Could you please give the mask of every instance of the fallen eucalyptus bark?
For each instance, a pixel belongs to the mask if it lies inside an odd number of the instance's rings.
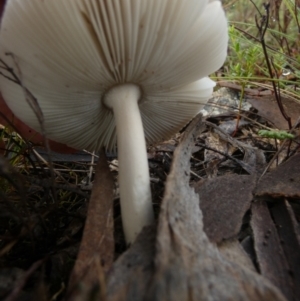
[[[257,271],[251,259],[245,251],[242,246],[239,242],[238,239],[234,238],[236,239],[228,239],[221,242],[217,244],[219,252],[220,252],[222,256],[226,258],[227,260],[237,264],[240,266],[247,268],[253,271],[257,272]]]
[[[77,257],[69,282],[68,293],[68,301],[89,299],[90,294],[99,294],[103,296],[105,288],[105,274],[111,267],[113,262],[114,250],[113,223],[113,189],[114,185],[113,178],[108,166],[104,150],[102,150],[99,155],[92,192],[89,202],[87,216],[82,239]]]
[[[268,208],[266,202],[262,201],[257,201],[252,204],[251,213],[252,213],[251,222],[251,226],[253,234],[256,257],[261,274],[268,279],[275,285],[280,288],[280,289],[288,300],[295,300],[293,283],[288,262],[283,250],[277,231],[276,226],[272,219]],[[291,227],[288,231],[292,231]]]
[[[107,300],[149,301],[172,300],[170,301],[227,300],[260,300],[281,301],[285,300],[281,293],[271,283],[255,272],[232,263],[221,256],[216,246],[210,243],[203,229],[202,213],[199,204],[199,197],[189,185],[190,168],[189,163],[194,141],[201,128],[201,118],[197,117],[188,128],[175,152],[171,172],[167,180],[165,194],[161,209],[153,258],[147,258],[142,267],[148,267],[146,279],[145,269],[141,268],[142,273],[134,273],[138,267],[124,269],[120,265],[121,261],[128,262],[123,259],[137,253],[135,244],[114,264],[114,268],[108,280],[108,288]],[[142,238],[150,241],[149,236],[141,237],[142,233],[135,243],[139,245],[139,257],[150,249],[147,243],[144,249],[141,243]],[[142,285],[138,282],[146,280],[144,290],[139,289]],[[112,281],[118,277],[118,282]],[[122,273],[121,277],[118,272]]]
[[[300,181],[299,177],[300,171],[300,154],[296,154],[275,169],[263,176],[259,182],[256,189],[256,196],[262,198],[266,197],[279,198],[283,197],[288,198],[299,199],[300,195]]]
[[[212,179],[208,179],[201,181],[194,185],[195,191],[199,196],[201,201],[200,206],[203,216],[204,231],[211,242],[219,243],[226,239],[231,239],[236,237],[240,231],[243,222],[243,218],[246,212],[250,208],[253,197],[253,193],[256,183],[256,176],[248,175],[227,174]],[[222,192],[220,196],[220,191]]]
[[[282,200],[279,202],[275,202],[271,210],[274,221],[277,227],[276,228],[279,235],[280,241],[290,268],[290,275],[292,279],[294,290],[295,300],[300,300],[300,256],[299,258],[300,250],[300,229],[296,218],[293,210],[291,206],[287,200]]]
[[[122,301],[120,300],[140,301],[145,300],[148,288],[151,282],[154,271],[154,265],[153,263],[155,255],[155,242],[156,230],[154,226],[150,226],[143,229],[132,246],[115,262],[108,278],[107,287],[107,297],[106,301]]]

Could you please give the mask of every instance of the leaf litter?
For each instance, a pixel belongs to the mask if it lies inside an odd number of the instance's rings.
[[[54,160],[54,168],[59,170],[54,182],[56,193],[45,181],[49,176],[48,167],[38,159],[33,160],[30,146],[17,156],[22,159],[12,169],[5,161],[1,162],[1,177],[5,186],[1,195],[0,280],[11,274],[5,283],[0,282],[0,297],[9,300],[21,300],[26,297],[42,300],[92,300],[96,295],[99,300],[206,300],[215,299],[234,300],[298,300],[300,296],[299,256],[300,252],[299,211],[300,164],[297,128],[295,128],[296,138],[282,151],[282,155],[261,178],[263,171],[283,142],[258,136],[258,130],[273,127],[264,114],[267,107],[245,105],[236,135],[232,137],[236,113],[232,109],[233,105],[226,105],[230,109],[205,118],[206,129],[199,132],[199,122],[193,121],[189,127],[168,141],[150,147],[148,153],[154,204],[158,224],[145,228],[133,245],[127,249],[123,236],[118,198],[117,177],[118,169],[113,157],[99,159],[92,191],[85,190],[83,194],[77,194],[91,167],[83,156]],[[286,161],[288,150],[292,157]],[[106,163],[107,158],[110,164],[110,173]],[[39,277],[47,287],[40,285]],[[235,93],[235,101],[240,97]]]

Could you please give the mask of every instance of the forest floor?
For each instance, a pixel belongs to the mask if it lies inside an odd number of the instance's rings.
[[[197,117],[181,131],[168,140],[148,147],[148,159],[150,171],[152,196],[156,219],[155,225],[146,228],[131,247],[126,246],[122,228],[118,187],[118,160],[111,153],[94,154],[84,151],[66,154],[51,152],[50,159],[47,150],[27,142],[15,131],[8,127],[0,126],[0,301],[55,300],[227,300],[232,296],[237,300],[300,300],[300,99],[299,8],[294,0],[273,0],[269,8],[251,5],[245,0],[227,0],[224,4],[229,20],[229,48],[227,60],[222,70],[211,76],[217,83],[213,97],[202,111],[202,121]],[[261,18],[265,13],[271,21],[264,37]],[[83,232],[86,224],[93,230]],[[99,195],[106,197],[99,202]],[[257,7],[264,13],[258,14]],[[271,69],[266,65],[269,60]]]

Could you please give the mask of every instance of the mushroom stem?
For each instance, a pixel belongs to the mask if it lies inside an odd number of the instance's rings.
[[[141,95],[139,87],[132,84],[124,84],[122,85],[113,87],[105,96],[104,103],[113,110],[116,124],[118,149],[119,173],[119,183],[121,210],[123,227],[127,243],[132,243],[143,227],[154,222],[154,217],[152,205],[150,185],[150,180],[147,156],[146,145],[142,121],[139,109],[138,102]]]

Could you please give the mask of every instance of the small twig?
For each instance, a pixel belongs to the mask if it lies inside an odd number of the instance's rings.
[[[238,112],[237,116],[236,127],[233,133],[232,132],[232,137],[234,137],[238,131],[239,127],[239,125],[241,117],[241,113],[242,103],[244,98],[245,88],[245,82],[243,81],[241,86],[241,90],[239,102]]]
[[[260,39],[252,35],[246,31],[236,26],[235,25],[235,29],[241,32],[243,35],[256,42],[260,42]],[[268,45],[266,45],[266,48],[278,54],[283,54],[280,51]],[[285,55],[288,61],[292,63],[293,61],[296,65],[298,62],[296,59],[289,56]],[[287,46],[288,48],[288,45]]]
[[[202,179],[202,177],[197,174],[191,170],[190,169],[190,174],[200,179]]]
[[[95,151],[93,151],[91,159],[91,162],[88,175],[88,181],[87,185],[90,185],[92,181],[93,171],[94,171],[95,155]]]
[[[51,172],[51,168],[49,162],[42,157],[34,148],[32,148],[32,152],[36,157],[37,158],[43,163],[47,166],[48,166],[48,167]],[[53,173],[55,173],[60,179],[65,180],[58,171],[53,168]]]
[[[273,74],[271,64],[268,55],[264,37],[268,27],[269,21],[269,12],[270,4],[268,3],[269,4],[264,4],[264,6],[266,14],[264,15],[263,16],[260,12],[261,19],[259,23],[256,15],[255,17],[256,25],[258,29],[260,37],[260,41],[262,46],[263,51],[266,61],[268,70],[271,78],[273,78]],[[272,81],[273,88],[276,100],[279,108],[283,117],[287,120],[289,128],[290,129],[292,128],[291,119],[286,113],[281,101],[280,95],[274,81]]]
[[[211,122],[207,121],[203,122],[209,127],[213,128],[214,129],[223,135],[226,139],[226,141],[230,143],[236,147],[242,152],[244,151],[242,146],[240,145],[241,143],[237,141],[237,140],[232,137],[222,129],[218,126]]]
[[[8,77],[10,76],[3,74],[5,73],[0,72],[0,75],[4,76],[4,77],[13,82],[19,85],[21,85],[21,83],[19,79],[15,73],[14,72],[13,68],[9,67],[2,59],[0,59],[0,63],[1,63],[5,66],[0,66],[0,68],[5,70],[9,72],[8,73],[14,78]]]
[[[44,143],[46,147],[48,144],[48,139],[46,139],[46,134],[44,120],[44,116],[41,108],[39,105],[38,101],[30,91],[24,86],[21,77],[22,79],[22,74],[18,64],[15,57],[13,53],[6,53],[6,55],[11,56],[18,71],[19,75],[19,76],[16,75],[12,68],[7,69],[13,76],[17,81],[17,84],[21,86],[27,102],[28,103],[38,119],[39,122],[41,127],[42,135],[44,139]]]
[[[15,286],[13,290],[10,294],[4,301],[16,301],[21,291],[26,284],[28,280],[37,269],[44,263],[47,258],[45,258],[40,260],[39,260],[32,264],[31,266],[25,273],[21,280]]]
[[[223,152],[216,149],[210,147],[204,144],[197,142],[196,144],[197,146],[201,146],[206,149],[218,153],[228,159],[233,161],[234,162],[244,169],[244,170],[250,174],[253,174],[254,172],[253,170],[242,161],[235,158]],[[201,178],[200,176],[199,178]]]
[[[250,0],[251,4],[252,3],[256,10],[260,15],[261,18],[262,16],[262,15],[259,9],[253,0]]]
[[[46,179],[38,179],[30,177],[26,177],[27,180],[31,183],[35,185],[37,185],[47,189],[52,187],[53,186],[57,189],[61,189],[75,193],[87,199],[88,199],[90,195],[89,194],[84,192],[79,188],[76,185],[67,183],[65,184],[61,184],[53,183],[50,181]]]
[[[100,157],[96,154],[94,153],[96,152],[90,152],[87,150],[83,149],[84,152],[98,159]]]
[[[261,179],[265,174],[273,163],[285,146],[287,142],[291,142],[291,140],[289,139],[285,139],[282,144],[281,146],[273,157],[270,161],[265,169],[259,178],[258,182],[259,181],[261,180]],[[300,122],[300,116],[297,121],[295,123],[292,129],[291,130],[295,129],[298,125]]]
[[[41,129],[41,133],[43,138],[43,142],[46,148],[49,161],[50,174],[53,184],[55,179],[54,174],[55,174],[52,161],[51,156],[49,141],[46,134],[44,116],[41,108],[36,97],[23,85],[22,78],[22,74],[18,64],[15,57],[13,53],[8,52],[4,55],[6,55],[11,57],[18,71],[19,75],[17,75],[13,69],[6,63],[0,57],[0,63],[3,63],[2,69],[4,69],[13,77],[10,78],[4,74],[0,73],[4,77],[14,82],[22,88],[26,100],[36,116],[39,122]],[[54,186],[51,188],[54,197],[56,200],[56,192]]]
[[[278,80],[277,84],[278,98],[279,99],[281,104],[282,104],[281,99],[281,95],[280,84]],[[279,79],[279,77],[274,64],[273,58],[270,59],[272,66],[273,69],[277,79]],[[290,142],[287,150],[287,157],[289,154],[292,141],[290,140],[288,141]],[[277,143],[275,138],[276,147],[277,149]],[[275,86],[275,81],[274,84]]]

